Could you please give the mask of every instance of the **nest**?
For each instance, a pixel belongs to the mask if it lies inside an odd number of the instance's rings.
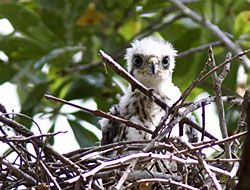
[[[1,116],[0,121],[6,125],[1,127],[2,134],[1,139],[9,148],[6,154],[1,156],[1,170],[0,181],[1,189],[28,189],[32,188],[37,189],[93,189],[97,190],[104,189],[171,189],[175,187],[190,189],[213,188],[217,189],[218,187],[236,184],[238,179],[236,174],[239,164],[239,159],[225,159],[223,155],[225,143],[232,142],[236,151],[242,138],[247,132],[242,132],[222,140],[211,140],[200,143],[189,143],[184,141],[180,138],[165,138],[162,142],[154,141],[122,142],[108,145],[81,149],[65,154],[60,154],[54,150],[47,142],[48,137],[55,135],[61,135],[56,133],[50,134],[35,135],[22,125],[6,117]],[[214,158],[207,159],[205,155],[201,153],[203,149],[214,146],[217,145],[218,151],[214,154]],[[17,134],[14,136],[10,136],[6,134],[9,127]],[[108,152],[120,152],[115,156],[110,156]],[[150,147],[147,152],[142,152],[146,147]]]

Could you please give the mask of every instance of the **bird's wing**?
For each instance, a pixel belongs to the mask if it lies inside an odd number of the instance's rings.
[[[105,118],[104,118],[99,121],[101,122],[99,122],[102,129],[102,134],[101,145],[111,144],[112,143],[117,142],[121,135],[122,135],[122,131],[123,125],[115,121],[109,120]],[[110,110],[110,114],[118,117],[122,117],[121,116],[119,109],[119,105],[113,105]]]

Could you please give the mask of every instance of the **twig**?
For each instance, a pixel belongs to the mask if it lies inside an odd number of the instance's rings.
[[[57,134],[66,133],[66,131],[59,131],[57,132],[44,134],[38,135],[33,135],[28,137],[18,136],[9,137],[7,136],[0,136],[0,141],[5,142],[11,141],[12,142],[25,142],[30,141],[30,140],[39,138],[44,137],[49,137],[57,135]]]
[[[129,175],[129,173],[131,173],[134,169],[136,165],[139,160],[139,157],[136,157],[130,164],[123,173],[116,186],[115,187],[116,190],[122,189],[123,184],[124,184],[127,179]]]
[[[78,171],[76,172],[81,173],[83,172],[82,169],[73,162],[64,156],[55,151],[52,147],[44,143],[42,140],[38,139],[32,139],[32,141],[36,143],[39,147],[44,148],[45,153],[51,156],[53,156],[59,160],[63,163],[69,164],[69,165],[74,167]],[[35,134],[22,125],[10,119],[6,118],[2,116],[0,116],[0,122],[1,122],[15,130],[17,133],[21,134],[26,137],[29,137],[34,135]]]
[[[100,54],[104,62],[111,66],[116,72],[130,83],[133,89],[137,89],[144,93],[145,95],[154,100],[154,102],[158,105],[164,110],[168,107],[166,103],[159,97],[153,92],[153,89],[150,89],[145,86],[137,80],[130,74],[121,66],[116,62],[112,59],[113,58],[104,52],[105,51],[100,50]]]
[[[194,190],[198,190],[198,189],[189,185],[181,183],[182,182],[178,182],[171,179],[166,179],[157,178],[153,179],[142,179],[132,183],[129,184],[125,187],[121,189],[124,190],[128,190],[133,189],[134,186],[138,184],[145,183],[162,183],[175,185],[177,187],[182,187],[183,189]]]
[[[232,169],[230,173],[231,173],[232,178],[236,176],[239,168],[239,164],[240,166],[239,162],[235,162]],[[229,159],[229,162],[231,162],[233,161]]]
[[[239,190],[244,190],[249,188],[250,184],[250,179],[249,181],[250,175],[250,132],[248,132],[244,144],[242,156],[242,159],[240,163],[239,176],[239,182],[237,188]],[[247,89],[244,96],[244,100],[246,105],[245,110],[246,114],[246,118],[247,130],[250,131],[250,89]]]
[[[218,181],[215,175],[210,169],[208,165],[205,160],[200,156],[202,155],[198,155],[199,162],[200,162],[205,170],[208,174],[209,176],[212,180],[217,190],[222,190],[221,186]]]
[[[182,120],[184,119],[189,120],[186,116],[190,113],[191,113],[197,109],[203,106],[203,105],[207,105],[215,101],[215,97],[213,97],[209,96],[209,97],[202,99],[196,102],[192,102],[190,105],[186,106],[184,111],[182,112],[171,121],[168,123],[168,127],[163,130],[155,139],[158,141],[160,141],[171,131],[174,126]],[[232,97],[226,96],[221,98],[224,101],[231,100]],[[202,130],[197,128],[201,133],[202,131]],[[232,98],[235,99],[235,98],[236,97]]]
[[[214,42],[213,42],[203,45],[200,46],[195,48],[191,48],[186,51],[179,53],[178,52],[177,58],[180,58],[194,53],[202,51],[208,49],[209,46],[218,46],[222,44],[222,42],[220,41],[216,41]]]
[[[149,178],[147,179],[152,178],[157,178],[168,179],[172,179],[176,181],[180,181],[182,180],[182,176],[173,175],[169,174],[167,174],[160,172],[152,172],[151,170],[150,174],[148,171],[140,170],[135,170],[137,171],[132,171],[134,172],[129,173],[128,180],[132,181],[136,181],[142,179]]]
[[[238,132],[245,128],[247,125],[246,121],[247,115],[247,109],[249,105],[249,99],[247,98],[247,94],[245,95],[242,103],[241,111],[240,116],[240,117],[238,121],[237,130],[236,132]],[[246,93],[249,93],[247,91],[246,91]]]
[[[69,105],[73,107],[79,108],[81,110],[85,112],[93,114],[93,115],[109,119],[113,121],[118,121],[116,122],[122,123],[126,125],[134,128],[140,130],[142,130],[150,134],[153,134],[153,132],[149,129],[148,128],[143,126],[139,124],[137,124],[129,120],[124,119],[107,113],[100,110],[94,110],[78,105],[75,104],[65,100],[55,97],[54,96],[45,94],[44,96],[48,99],[51,100],[62,103]]]
[[[36,180],[31,176],[24,172],[18,168],[15,167],[10,163],[6,160],[4,158],[3,160],[1,156],[0,158],[0,163],[1,163],[7,167],[14,175],[15,176],[18,178],[21,178],[25,180],[28,184],[33,186],[36,185]]]
[[[224,139],[215,141],[204,142],[200,145],[197,146],[193,145],[194,147],[195,148],[178,151],[180,152],[177,154],[181,154],[191,151],[189,152],[199,150],[210,147],[217,145],[223,144],[223,143],[231,141],[247,134],[247,131],[243,132],[236,134]]]
[[[82,175],[83,179],[85,179],[85,180],[89,177],[95,175],[96,173],[109,166],[118,164],[122,164],[131,160],[141,159],[146,158],[152,158],[158,160],[168,160],[175,161],[182,164],[192,165],[192,164],[196,165],[200,163],[196,160],[190,158],[188,159],[183,159],[173,155],[174,154],[165,154],[147,153],[136,153],[134,154],[128,155],[120,158],[118,159],[112,160],[105,162],[103,162],[98,166],[87,172],[83,174]],[[218,173],[226,175],[230,177],[230,173],[221,169],[215,167],[210,165],[208,165],[209,169]]]
[[[199,15],[195,12],[190,9],[178,0],[168,0],[172,3],[183,13],[189,17],[193,20],[206,28],[214,34],[220,40],[225,43],[226,46],[232,51],[237,54],[238,54],[243,51],[242,50],[240,47],[230,40],[227,36],[218,26],[213,24],[207,20],[203,17]],[[246,57],[248,56],[243,56],[242,59],[242,61],[248,70],[250,70],[250,60]]]
[[[250,49],[248,49],[240,53],[235,55],[236,56],[232,56],[232,58],[224,60],[224,62],[223,62],[207,72],[205,75],[200,78],[198,82],[200,83],[201,82],[209,76],[214,72],[223,67],[227,64],[230,63],[236,59],[241,58],[242,56],[247,54],[250,53]]]
[[[144,148],[144,152],[148,152],[154,145],[154,144],[156,141],[160,141],[166,137],[169,132],[171,132],[172,128],[184,118],[187,119],[186,116],[191,112],[192,112],[197,109],[203,105],[207,104],[210,101],[206,101],[202,100],[200,101],[199,101],[190,105],[184,112],[179,114],[176,118],[169,123],[167,128],[166,128],[160,133]],[[136,159],[131,162],[131,163],[127,168],[118,182],[117,186],[116,184],[116,189],[120,189],[124,183],[127,178],[129,174],[134,168],[138,160],[139,159]]]
[[[34,126],[37,126],[39,133],[42,134],[42,132],[39,125],[33,118],[21,113],[9,112],[11,113],[6,113],[0,114],[0,116],[1,116],[5,115],[3,116],[9,115],[7,116],[13,115],[14,116],[18,116],[22,117],[31,121],[36,125]],[[8,117],[9,119],[11,118],[9,117]]]
[[[222,94],[221,85],[225,78],[229,72],[230,68],[230,62],[224,66],[223,69],[223,70],[219,76],[218,77],[217,72],[213,72],[212,76],[214,87],[215,97],[216,97],[215,101],[217,106],[219,119],[220,128],[222,135],[223,138],[227,138],[228,136],[227,128],[226,123],[225,115],[224,106],[222,99]],[[212,68],[216,67],[216,65],[213,53],[212,47],[210,45],[208,53],[209,54],[208,63]],[[226,143],[225,146],[225,154],[226,158],[231,158],[231,152],[230,143]],[[231,54],[228,54],[225,60],[227,60],[231,58]]]
[[[202,132],[201,141],[203,141],[205,136],[205,119],[206,121],[205,116],[206,116],[205,111],[205,105],[202,101]]]
[[[54,184],[57,189],[60,190],[61,190],[61,188],[51,173],[43,162],[44,161],[39,160],[39,163],[43,169],[49,177]]]
[[[200,74],[188,87],[182,94],[180,98],[174,103],[172,107],[176,107],[179,103],[180,102],[182,103],[178,106],[182,106],[181,105],[185,100],[193,89],[204,80],[211,75],[211,74],[227,64],[232,62],[234,60],[240,58],[240,57],[249,53],[250,53],[250,49],[247,49],[247,50],[234,56],[230,59],[226,59],[225,61],[220,64],[216,66],[207,72],[206,71],[206,65]],[[173,109],[169,110],[172,111],[172,110]]]

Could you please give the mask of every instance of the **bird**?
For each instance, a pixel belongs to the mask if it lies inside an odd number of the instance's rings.
[[[181,94],[180,90],[172,81],[172,77],[175,66],[175,57],[177,56],[177,52],[171,43],[157,37],[151,36],[136,40],[131,43],[131,47],[127,48],[125,58],[127,65],[128,72],[137,80],[147,87],[154,90],[155,93],[170,107],[178,100]],[[110,108],[109,113],[115,116],[146,126],[151,130],[154,131],[166,112],[160,107],[149,97],[137,89],[134,89],[129,85],[123,96],[119,99],[119,103]],[[118,142],[129,141],[151,140],[153,135],[144,131],[133,128],[120,123],[103,118],[99,121],[102,131],[101,145],[105,145]],[[179,128],[175,127],[174,128],[170,136],[179,136]]]

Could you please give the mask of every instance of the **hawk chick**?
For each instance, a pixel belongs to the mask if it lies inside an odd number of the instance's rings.
[[[177,52],[170,43],[154,37],[148,37],[140,40],[136,40],[132,43],[132,47],[128,48],[125,56],[128,66],[128,71],[139,81],[149,88],[151,88],[170,106],[178,99],[181,94],[179,88],[172,83],[172,75],[175,64],[175,57]],[[142,93],[138,90],[132,90],[130,85],[127,90],[120,100],[119,104],[111,107],[110,112],[111,114],[140,124],[148,127],[153,131],[166,112],[153,102],[154,101]],[[103,135],[101,142],[102,145],[108,144],[116,142],[126,141],[151,140],[151,135],[143,131],[141,131],[107,119],[102,119],[100,123]],[[178,127],[173,128],[178,130],[171,133],[172,136],[179,136]]]

